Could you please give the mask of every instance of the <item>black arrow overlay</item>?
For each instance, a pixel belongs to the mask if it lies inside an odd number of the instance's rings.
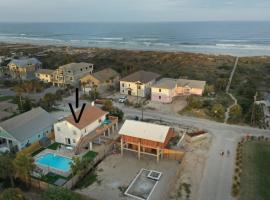
[[[75,122],[78,123],[79,123],[81,118],[86,105],[84,102],[83,104],[79,114],[78,119],[71,103],[67,104],[69,105],[71,111]],[[79,106],[79,90],[80,89],[76,88],[76,108],[80,107]]]

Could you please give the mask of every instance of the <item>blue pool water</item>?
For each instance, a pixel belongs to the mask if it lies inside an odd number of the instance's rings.
[[[43,155],[36,160],[36,163],[44,166],[52,168],[66,172],[68,172],[70,169],[70,165],[72,161],[71,159],[66,157],[60,156],[56,154],[50,153]]]

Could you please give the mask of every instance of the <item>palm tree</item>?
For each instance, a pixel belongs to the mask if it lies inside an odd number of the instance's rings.
[[[14,165],[18,176],[22,176],[22,177],[27,184],[28,180],[31,182],[31,178],[30,176],[32,171],[35,167],[34,160],[31,156],[26,154],[22,152],[18,152],[20,153],[17,153],[16,157],[13,162]]]
[[[4,179],[9,178],[10,182],[12,187],[14,187],[14,175],[15,169],[13,163],[13,159],[14,159],[12,155],[13,154],[8,153],[6,154],[0,155],[0,177]]]
[[[22,87],[20,85],[16,85],[14,89],[15,89],[16,95],[20,97],[19,98],[20,109],[22,109],[22,95],[24,91]]]

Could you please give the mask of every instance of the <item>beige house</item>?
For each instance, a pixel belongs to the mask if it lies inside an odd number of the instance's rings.
[[[88,74],[80,79],[80,82],[84,90],[90,92],[94,85],[95,86],[100,90],[104,90],[107,89],[111,86],[116,86],[114,85],[119,84],[119,73],[114,70],[110,68],[106,68],[102,70],[94,73],[92,74]]]
[[[35,79],[35,72],[39,69],[41,68],[41,62],[35,58],[21,58],[19,59],[14,59],[10,61],[8,65],[9,71],[10,76],[14,79],[24,80],[28,80]]]
[[[43,82],[47,83],[51,83],[53,80],[53,76],[54,70],[46,69],[39,69],[35,74],[37,79]]]
[[[156,81],[160,76],[159,74],[152,72],[140,70],[125,77],[120,80],[120,93],[126,95],[130,95],[134,96],[145,97],[150,94],[151,87]]]
[[[53,75],[53,84],[56,85],[60,86],[71,85],[78,85],[81,78],[86,75],[88,74],[92,74],[94,66],[93,64],[82,62],[78,63],[71,63],[61,66],[57,69],[56,70]]]
[[[165,103],[170,103],[172,102],[174,97],[184,95],[195,95],[202,96],[205,88],[206,82],[206,81],[193,80],[183,79],[179,79],[163,78],[151,87],[151,101],[155,101]]]

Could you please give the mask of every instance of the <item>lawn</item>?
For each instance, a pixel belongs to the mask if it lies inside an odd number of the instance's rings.
[[[14,96],[1,96],[0,94],[0,102],[9,100],[13,100],[14,98]]]
[[[243,149],[243,163],[240,188],[240,200],[253,200],[258,199],[265,200],[270,199],[270,189],[269,191],[270,185],[270,143],[261,141],[249,141],[244,144]]]
[[[56,142],[52,144],[47,147],[49,149],[53,150],[57,150],[61,144]]]
[[[97,153],[98,152],[91,151],[89,151],[84,155],[83,156],[84,159],[90,159],[88,160],[92,159],[91,160],[96,157]]]

